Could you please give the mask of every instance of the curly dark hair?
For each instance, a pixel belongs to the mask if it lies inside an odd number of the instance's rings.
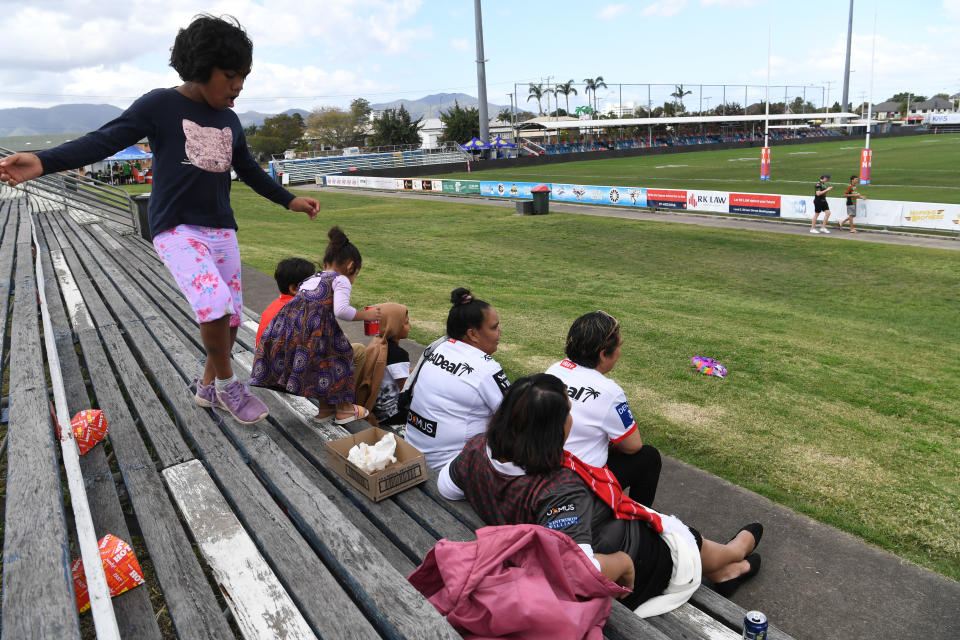
[[[362,258],[358,248],[350,242],[346,235],[338,226],[333,226],[328,233],[329,243],[324,254],[323,261],[325,268],[337,266],[344,268],[352,261],[352,270],[348,273],[342,273],[342,275],[349,276],[356,274],[360,269],[362,265]]]
[[[279,290],[281,294],[289,294],[289,290],[291,286],[297,286],[316,272],[316,265],[308,260],[296,257],[291,257],[280,261],[277,265],[274,276]]]
[[[512,384],[498,409],[491,418],[487,430],[487,443],[494,458],[509,461],[524,469],[529,474],[544,473],[562,468],[564,460],[564,428],[569,409],[566,387],[560,379],[550,374],[541,373],[521,378]]]
[[[601,352],[608,356],[613,354],[619,344],[620,336],[620,326],[619,321],[611,315],[603,311],[597,311],[582,315],[574,321],[569,330],[566,343],[565,350],[568,359],[579,365],[591,368],[596,368]]]
[[[486,302],[473,297],[469,289],[461,287],[451,291],[451,304],[453,305],[448,314],[446,325],[447,336],[454,339],[461,340],[470,328],[480,329],[483,324],[485,309],[491,306]]]
[[[215,17],[208,14],[198,14],[186,29],[180,29],[171,48],[170,64],[185,82],[193,82],[206,83],[210,78],[214,67],[227,71],[234,71],[244,74],[248,73],[252,65],[253,44],[236,18],[229,16]]]

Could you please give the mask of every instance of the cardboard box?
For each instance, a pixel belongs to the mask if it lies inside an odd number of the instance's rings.
[[[424,455],[414,447],[390,432],[376,427],[371,428],[338,440],[326,443],[328,466],[335,471],[366,496],[376,502],[424,482],[428,476]],[[389,465],[381,471],[369,474],[347,460],[350,449],[362,442],[372,446],[388,434],[393,435],[397,443],[395,455],[398,461]]]

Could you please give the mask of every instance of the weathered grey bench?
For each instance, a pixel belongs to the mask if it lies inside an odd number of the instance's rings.
[[[110,532],[133,543],[147,572],[147,584],[114,599],[114,609],[124,638],[324,637],[329,638],[453,638],[460,637],[405,578],[439,539],[471,540],[480,523],[467,505],[443,500],[431,481],[376,504],[361,495],[327,466],[325,443],[348,433],[342,427],[310,421],[316,408],[304,399],[257,391],[271,409],[270,418],[250,427],[194,404],[190,384],[203,370],[203,352],[193,314],[148,242],[100,223],[79,225],[63,208],[31,213],[26,199],[0,200],[3,234],[0,246],[0,268],[14,275],[12,301],[2,312],[12,317],[9,342],[10,408],[3,570],[3,638],[80,637],[80,627],[69,579],[70,519],[64,508],[57,449],[50,420],[33,282],[29,228],[33,216],[47,295],[71,413],[91,406],[103,409],[111,425],[108,439],[81,458],[98,537]],[[738,638],[744,610],[703,588],[689,604],[670,614],[643,621],[616,602],[604,634],[611,638]],[[240,377],[249,375],[257,318],[251,315],[240,329],[233,356]],[[788,637],[772,628],[770,638]]]

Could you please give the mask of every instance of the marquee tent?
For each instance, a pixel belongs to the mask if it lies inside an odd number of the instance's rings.
[[[135,145],[133,145],[103,160],[105,162],[141,160],[152,158],[152,153],[143,151]]]
[[[460,146],[461,149],[471,151],[481,150],[486,149],[490,149],[491,145],[487,143],[482,141],[479,138],[475,137],[468,142]]]

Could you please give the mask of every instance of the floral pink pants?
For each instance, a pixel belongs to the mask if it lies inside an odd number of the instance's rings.
[[[229,314],[231,327],[238,327],[241,323],[242,298],[240,254],[235,230],[226,228],[213,228],[191,225],[179,225],[163,232],[152,238],[155,249],[185,295],[199,323],[211,322]]]

